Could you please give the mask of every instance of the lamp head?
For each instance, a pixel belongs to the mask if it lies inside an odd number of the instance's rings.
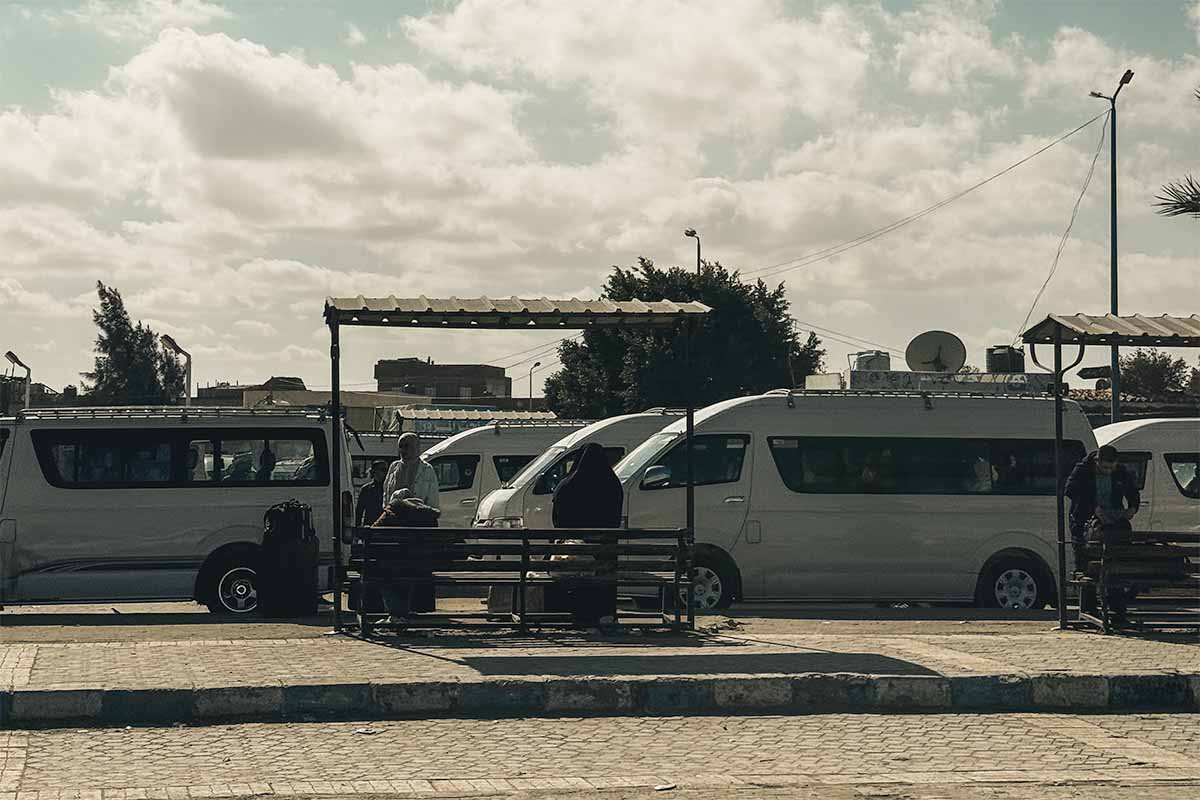
[[[29,369],[12,350],[8,350],[5,354],[6,359],[13,364],[24,369]]]
[[[164,345],[165,345],[170,349],[177,353],[181,353],[182,349],[174,339],[169,334],[162,334],[160,338]]]
[[[1103,99],[1107,99],[1107,97],[1101,93],[1096,91],[1091,91],[1089,94],[1091,97]]]
[[[688,237],[697,238],[697,233],[694,228],[689,228],[684,231],[684,235]]]
[[[1121,79],[1119,85],[1123,86],[1130,83],[1134,75],[1133,71],[1127,69]]]
[[[536,368],[541,366],[541,362],[537,361],[532,365],[531,369]]]

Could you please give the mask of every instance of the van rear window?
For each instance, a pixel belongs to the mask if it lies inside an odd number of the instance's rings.
[[[324,432],[310,429],[239,429],[163,428],[144,430],[117,429],[41,430],[31,432],[35,451],[47,482],[61,488],[141,488],[284,485],[291,486],[328,486],[329,470]]]
[[[790,490],[802,493],[864,494],[1049,495],[1055,494],[1054,449],[1053,441],[1008,439],[890,438],[856,437],[771,437],[767,440],[781,479]],[[1085,455],[1081,441],[1064,442],[1063,476]]]

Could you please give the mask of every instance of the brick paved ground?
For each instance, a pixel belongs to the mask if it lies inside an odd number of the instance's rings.
[[[758,636],[735,634],[685,640],[648,637],[623,639],[565,635],[410,638],[383,645],[342,638],[171,641],[68,644],[0,644],[0,687],[43,688],[88,687],[120,688],[216,686],[397,680],[473,680],[509,676],[599,676],[793,674],[808,672],[949,675],[1058,672],[1091,674],[1200,673],[1200,643],[1167,642],[1074,633],[1033,635],[947,636]]]
[[[1167,781],[1200,783],[1200,755],[1195,752],[1199,715],[1141,715],[1134,717],[1085,717],[1061,715],[885,715],[859,714],[788,717],[608,718],[485,721],[464,720],[307,724],[253,724],[208,727],[30,731],[0,734],[0,797],[11,800],[64,798],[178,798],[260,794],[318,794],[505,793],[533,789],[578,789],[665,784],[707,787],[821,785],[1103,782],[1133,784]]]

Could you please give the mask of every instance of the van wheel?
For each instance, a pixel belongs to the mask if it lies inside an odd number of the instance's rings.
[[[706,613],[727,608],[732,604],[736,581],[734,568],[726,560],[707,553],[701,553],[695,557],[692,574],[692,600],[695,613]],[[685,590],[680,589],[680,605],[686,602]]]
[[[238,615],[249,614],[257,611],[259,603],[257,570],[252,558],[247,554],[236,554],[226,557],[206,568],[206,578],[204,585],[203,601],[212,613],[226,615]]]
[[[1013,610],[1041,610],[1049,603],[1053,589],[1050,575],[1034,561],[1017,557],[1005,557],[999,559],[984,570],[981,576],[977,594],[977,605],[988,608],[1003,608]]]

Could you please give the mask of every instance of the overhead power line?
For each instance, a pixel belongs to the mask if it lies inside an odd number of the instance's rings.
[[[1025,329],[1038,303],[1046,290],[1058,267],[1059,261],[1068,239],[1082,202],[1094,174],[1097,162],[1105,142],[1107,128],[1102,124],[1101,133],[1094,155],[1084,179],[1080,192],[1075,202],[1067,225],[1061,237],[1048,274],[1038,291],[1023,321],[1017,328],[1014,336],[1013,343],[1017,342]],[[1112,112],[1104,112],[1106,116]]]
[[[761,279],[802,268],[841,254],[908,225],[981,188],[1024,164],[1081,131],[1109,113],[1103,112],[1007,167],[959,192],[903,218],[839,244],[776,263],[745,272],[747,276],[756,275]]]

